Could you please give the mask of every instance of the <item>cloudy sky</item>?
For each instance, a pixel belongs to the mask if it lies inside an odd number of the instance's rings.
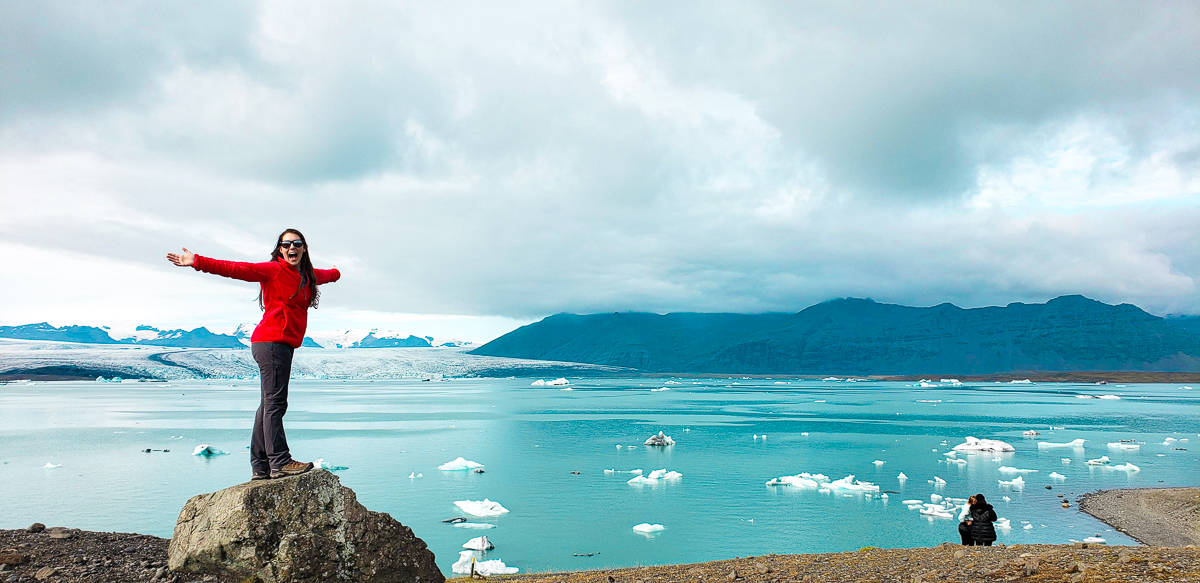
[[[373,327],[482,341],[550,313],[611,311],[794,311],[828,298],[852,296],[916,305],[952,302],[964,307],[1042,301],[1069,292],[1138,305],[1156,314],[1200,312],[1200,4],[1193,2],[894,2],[518,2],[413,2],[31,2],[0,0],[0,251],[5,273],[0,290],[0,325],[38,322],[228,329],[258,319],[255,286],[173,267],[163,255],[184,245],[200,255],[261,262],[284,227],[301,228],[318,267],[338,265],[345,277],[325,289],[309,330]]]

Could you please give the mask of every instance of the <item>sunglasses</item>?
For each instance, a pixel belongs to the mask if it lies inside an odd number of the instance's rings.
[[[304,242],[300,240],[293,240],[289,241],[281,241],[279,244],[280,247],[286,248],[290,247],[299,248],[304,247]]]

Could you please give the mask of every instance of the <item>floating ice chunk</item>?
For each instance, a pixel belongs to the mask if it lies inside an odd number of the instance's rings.
[[[408,478],[411,480],[421,478],[423,478],[423,474],[421,473],[411,472]]]
[[[1081,439],[1076,439],[1069,442],[1062,443],[1046,442],[1038,442],[1037,445],[1039,449],[1061,448],[1083,448],[1086,441],[1087,440],[1079,438]]]
[[[1139,472],[1141,468],[1131,463],[1123,463],[1125,464],[1111,465],[1107,465],[1103,467],[1108,470],[1120,471],[1124,471],[1130,473]]]
[[[922,505],[925,503],[921,500],[917,499],[911,499],[907,500],[903,500],[902,503],[909,506]]]
[[[785,485],[809,489],[817,489],[823,484],[829,482],[829,478],[821,474],[812,474],[805,472],[792,476],[784,476],[770,479],[765,483],[769,486],[780,486]]]
[[[881,490],[878,485],[869,482],[857,481],[852,474],[837,480],[822,485],[822,489],[833,490],[847,492],[873,493],[877,493]]]
[[[47,462],[43,467],[45,469],[52,469],[61,467],[62,464],[55,464],[51,462]]]
[[[1078,394],[1080,395],[1075,395],[1076,398],[1083,399],[1093,399],[1098,398],[1092,395],[1084,394]]]
[[[882,460],[874,460],[872,463],[877,467],[882,467],[886,462]]]
[[[1096,544],[1106,544],[1106,540],[1102,537],[1096,536],[1088,537],[1082,540],[1083,543]]]
[[[350,468],[346,466],[334,465],[327,462],[322,458],[317,458],[313,463],[315,469],[324,469],[333,472],[347,470]]]
[[[1039,431],[1030,429],[1032,430],[1026,430],[1022,432],[1023,437],[1024,436],[1038,436],[1042,434]]]
[[[944,487],[947,482],[943,479],[935,475],[931,481],[929,482],[935,485],[935,487]]]
[[[1128,451],[1135,451],[1140,449],[1140,445],[1135,443],[1110,442],[1106,445],[1110,449],[1114,449]]]
[[[963,384],[959,379],[951,378],[944,378],[939,381],[944,384],[949,384],[955,386],[959,386]]]
[[[530,386],[544,386],[546,385],[546,381],[541,379],[539,379],[532,382]]]
[[[957,458],[957,453],[959,452],[951,450],[953,451],[946,452],[942,455],[948,458]]]
[[[1096,396],[1097,399],[1110,400],[1121,400],[1121,397],[1117,395],[1108,394],[1104,395],[1100,395]]]
[[[1192,387],[1190,386],[1186,386],[1187,385],[1179,387],[1182,390],[1192,390]]]
[[[564,386],[570,384],[568,380],[564,378],[560,378],[545,382],[547,386]]]
[[[514,567],[509,567],[500,560],[496,559],[480,561],[476,551],[467,550],[459,552],[460,558],[452,566],[452,572],[456,574],[461,574],[468,575],[473,572],[480,575],[487,576],[518,573],[519,569]]]
[[[620,470],[610,469],[605,469],[604,472],[607,475],[611,475],[621,473],[627,473],[631,474],[640,475],[643,473],[643,469]]]
[[[1105,455],[1098,458],[1090,459],[1085,462],[1089,465],[1102,465],[1106,464],[1111,461],[1109,457]]]
[[[919,399],[921,400],[916,400],[916,402],[921,403],[940,403],[944,401],[940,399],[933,400],[925,399],[924,399]]]
[[[968,464],[967,460],[959,458],[952,458],[946,460],[945,459],[946,463],[952,463],[962,465]]]
[[[1073,462],[1071,458],[1060,458],[1061,463],[1065,465],[1068,465]]]
[[[1011,498],[1009,496],[1005,495],[1003,497],[1002,495],[1002,500],[1007,503],[1007,502],[1011,502]]]
[[[827,377],[821,380],[831,382],[839,381],[842,380],[838,377]],[[1185,388],[1191,388],[1189,387],[1182,387]]]
[[[664,383],[665,384],[681,384],[679,381],[669,380]]]
[[[675,442],[670,436],[666,436],[663,431],[660,430],[657,435],[653,435],[644,441],[643,445],[650,446],[670,446],[675,444]]]
[[[1009,380],[1010,384],[1030,384],[1033,382],[1029,379],[1022,379],[1018,380]]]
[[[908,477],[904,472],[900,472],[897,476],[898,481],[902,483],[907,481]]]
[[[494,549],[494,546],[486,535],[478,537],[472,538],[462,545],[463,550],[464,549],[479,551],[485,551]]]
[[[464,522],[460,522],[452,525],[457,528],[480,529],[488,529],[495,528],[496,524],[486,523]]]
[[[1067,477],[1056,472],[1051,472],[1048,476],[1050,479],[1058,481],[1064,481]]]
[[[649,534],[663,531],[666,528],[661,524],[640,523],[632,527],[633,531],[643,534]]]
[[[930,493],[930,499],[932,503],[938,503],[942,502],[945,498],[941,495],[936,493]]]
[[[1025,524],[1023,527],[1024,530],[1029,530],[1033,529],[1033,525],[1031,524]]]
[[[465,500],[455,501],[454,504],[464,512],[479,517],[487,517],[498,516],[510,512],[499,503],[485,498],[483,501]]]
[[[484,465],[474,461],[464,459],[463,457],[459,457],[454,460],[450,461],[438,466],[438,469],[444,471],[462,471],[484,467]]]
[[[1011,524],[1009,519],[1004,517],[1000,517],[993,523],[994,527],[1004,530],[1011,530]]]
[[[1166,437],[1162,443],[1162,445],[1169,446],[1174,444],[1178,442],[1178,439],[1171,437]]]
[[[979,439],[971,436],[967,436],[962,444],[956,445],[953,449],[957,451],[976,452],[1007,452],[1016,451],[1013,446],[1003,441],[988,439]]]
[[[810,433],[808,432],[801,432],[800,436],[804,436],[806,437],[810,435]]]
[[[194,447],[192,454],[193,456],[211,457],[221,455],[225,455],[229,454],[208,444],[200,444]]]
[[[665,469],[652,470],[648,475],[637,475],[626,482],[627,484],[636,485],[656,484],[666,482],[678,480],[682,478],[682,473],[675,471],[669,471]]]
[[[939,386],[938,384],[926,381],[920,381],[914,386],[921,388],[938,388]]]
[[[1001,473],[1008,474],[1016,474],[1033,473],[1039,471],[1034,469],[1022,469],[1014,467],[1006,466],[1002,466],[997,470]]]
[[[650,392],[660,392],[669,390],[669,387],[663,387],[651,389],[650,388]]]
[[[1023,490],[1025,483],[1022,476],[1018,476],[1009,481],[1002,480],[998,480],[999,485],[1003,487],[1007,487],[1016,490]]]
[[[944,508],[932,507],[927,506],[927,507],[921,509],[919,514],[939,518],[953,519],[954,515]]]
[[[565,388],[561,388],[560,391],[573,391],[573,388],[569,387],[563,387]]]

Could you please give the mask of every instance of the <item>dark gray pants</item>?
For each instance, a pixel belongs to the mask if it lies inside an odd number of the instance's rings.
[[[252,354],[260,369],[261,387],[261,396],[252,431],[250,452],[252,471],[256,473],[267,473],[272,469],[280,469],[291,460],[283,425],[283,418],[287,410],[288,386],[294,349],[290,345],[274,342],[256,342],[251,345]]]

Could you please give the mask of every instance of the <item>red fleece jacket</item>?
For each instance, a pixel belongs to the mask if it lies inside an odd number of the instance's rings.
[[[263,317],[251,336],[251,342],[281,342],[297,348],[302,344],[307,324],[307,310],[311,294],[308,287],[300,288],[301,273],[282,258],[270,262],[256,263],[228,261],[194,255],[193,269],[244,281],[259,282],[262,292],[264,311]],[[336,281],[341,278],[338,269],[314,269],[316,284],[320,285]]]

